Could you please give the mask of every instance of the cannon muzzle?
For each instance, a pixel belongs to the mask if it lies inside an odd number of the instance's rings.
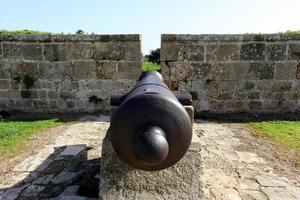
[[[112,146],[119,157],[128,164],[133,167],[138,169],[150,171],[155,170],[160,170],[172,166],[184,156],[188,149],[191,142],[192,134],[192,122],[182,103],[191,105],[191,97],[181,95],[179,101],[176,97],[164,83],[161,74],[155,71],[149,71],[142,74],[137,84],[130,92],[123,96],[111,96],[111,106],[119,106],[113,115],[111,121],[110,129]]]

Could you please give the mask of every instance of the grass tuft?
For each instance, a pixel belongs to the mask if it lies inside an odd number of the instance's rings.
[[[246,124],[250,127],[254,129],[260,136],[269,138],[270,139],[283,145],[297,150],[300,151],[300,121],[267,121],[263,122],[254,122]]]
[[[161,66],[158,64],[151,62],[143,62],[142,65],[142,71],[153,71],[151,70],[159,71],[161,70]]]
[[[62,122],[59,122],[55,119],[52,119],[48,120],[26,121],[19,120],[21,121],[0,121],[0,153],[3,154],[15,152],[19,150],[26,141],[28,139],[34,135],[40,133],[42,130],[62,124]]]

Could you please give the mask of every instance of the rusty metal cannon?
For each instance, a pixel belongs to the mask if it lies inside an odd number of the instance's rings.
[[[175,95],[167,86],[163,81],[161,74],[155,71],[147,71],[141,75],[138,83],[130,92],[123,96],[117,95],[111,97],[111,106],[118,106],[112,117],[110,128],[109,128],[112,145],[117,155],[125,162],[129,165],[135,168],[149,171],[165,169],[177,163],[186,153],[190,145],[192,137],[192,120],[184,106],[192,106],[192,100],[190,95]]]

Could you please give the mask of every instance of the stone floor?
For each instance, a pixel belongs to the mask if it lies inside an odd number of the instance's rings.
[[[268,146],[251,136],[248,129],[242,124],[228,123],[219,123],[203,121],[196,121],[194,125],[194,131],[200,138],[203,149],[202,155],[204,160],[203,167],[203,181],[205,189],[205,195],[206,199],[250,200],[255,199],[263,200],[267,199],[272,200],[300,200],[300,170],[282,162],[273,156]],[[109,125],[107,116],[99,118],[90,116],[83,119],[89,121],[71,124],[54,138],[47,145],[35,150],[31,155],[15,166],[13,170],[9,172],[3,177],[0,178],[0,200],[54,199],[57,200],[66,200],[70,199],[79,200],[98,199],[91,194],[98,194],[95,190],[98,186],[99,177],[97,174],[100,168],[101,142]]]
[[[239,200],[250,200],[254,199],[261,200],[300,200],[300,169],[295,168],[285,164],[276,159],[269,148],[263,141],[259,141],[251,135],[244,124],[226,123],[218,123],[203,121],[196,121],[194,128],[201,141],[203,150],[202,154],[204,162],[203,165],[203,179],[206,199]]]
[[[108,117],[94,118],[96,117],[88,117],[83,120],[99,120],[95,121],[82,122],[70,125],[49,142],[46,146],[41,147],[33,152],[31,156],[27,158],[15,166],[11,171],[7,173],[5,177],[1,177],[0,182],[0,200],[24,200],[45,199],[66,200],[70,199],[75,200],[79,200],[98,199],[88,197],[94,194],[98,195],[98,191],[99,176],[96,175],[100,172],[100,167],[101,143],[103,138],[108,127]],[[85,184],[88,180],[89,184]]]

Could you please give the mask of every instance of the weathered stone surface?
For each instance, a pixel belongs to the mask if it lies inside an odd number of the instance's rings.
[[[189,44],[171,43],[167,43],[163,45],[162,44],[162,49],[165,49],[162,51],[161,59],[162,57],[162,61],[196,61],[201,62],[199,61],[204,61],[204,47],[203,45],[195,44]],[[165,54],[163,53],[166,52]]]
[[[140,62],[119,62],[117,66],[117,79],[128,79],[137,80],[139,77],[141,73],[141,67]]]
[[[243,44],[241,45],[241,49],[240,56],[241,60],[265,60],[266,48],[265,44],[259,43],[250,43],[248,44]]]
[[[246,78],[246,74],[249,67],[249,64],[247,63],[224,63],[220,64],[214,64],[213,66],[212,75],[212,79],[215,80],[242,80]]]
[[[133,169],[118,158],[113,149],[110,143],[109,134],[106,135],[108,136],[104,139],[102,149],[101,167],[100,178],[100,188],[99,199],[144,199],[201,199],[203,196],[201,177],[202,170],[201,165],[201,161],[199,141],[193,135],[193,143],[190,148],[190,149],[182,160],[173,167],[160,171],[150,172]]]
[[[298,63],[277,63],[276,66],[275,71],[274,78],[278,80],[285,80],[296,79],[297,75],[297,73],[296,75]]]
[[[300,60],[300,43],[289,43],[289,53],[288,58],[291,60]]]
[[[63,62],[44,63],[39,66],[39,71],[41,80],[42,79],[57,80],[61,80],[70,79],[73,77],[73,71],[72,66],[70,62],[65,62],[61,61]]]
[[[21,44],[19,43],[3,43],[2,45],[3,51],[2,49],[3,53],[3,58],[10,59],[20,59],[22,58],[21,49]]]
[[[49,43],[51,44],[45,44],[44,47],[44,54],[45,60],[52,61],[62,61],[66,60],[66,45],[62,43],[63,44],[58,43],[54,44]]]
[[[266,63],[250,63],[250,65],[248,69],[246,77],[251,80],[252,79],[259,79],[257,80],[266,79],[273,79],[274,75],[274,64]]]
[[[24,60],[41,60],[43,59],[42,50],[42,46],[39,44],[23,44],[22,49],[21,47],[21,52]]]
[[[76,80],[85,79],[95,79],[96,77],[96,62],[94,61],[90,61],[91,60],[87,61],[77,61],[73,63],[72,62],[72,66],[74,71],[74,77]]]
[[[127,49],[127,48],[126,44],[121,43],[105,42],[95,42],[93,46],[93,58],[97,60],[116,60],[114,61],[124,60],[126,55],[125,53]]]
[[[204,80],[212,78],[210,76],[211,73],[210,73],[212,69],[212,64],[208,63],[191,63],[191,78],[190,78],[191,80],[204,79]]]
[[[216,44],[212,45],[207,45],[207,61],[234,61],[239,59],[239,52],[240,48],[239,44]]]
[[[96,61],[96,78],[99,79],[111,79],[115,80],[117,77],[117,63],[115,62],[110,62]]]
[[[93,56],[93,48],[92,43],[86,42],[72,42],[70,43],[66,43],[66,58],[67,60],[80,59],[91,59]]]
[[[267,59],[271,61],[282,61],[280,60],[284,61],[286,59],[287,55],[287,44],[269,44],[271,45],[267,45]]]

